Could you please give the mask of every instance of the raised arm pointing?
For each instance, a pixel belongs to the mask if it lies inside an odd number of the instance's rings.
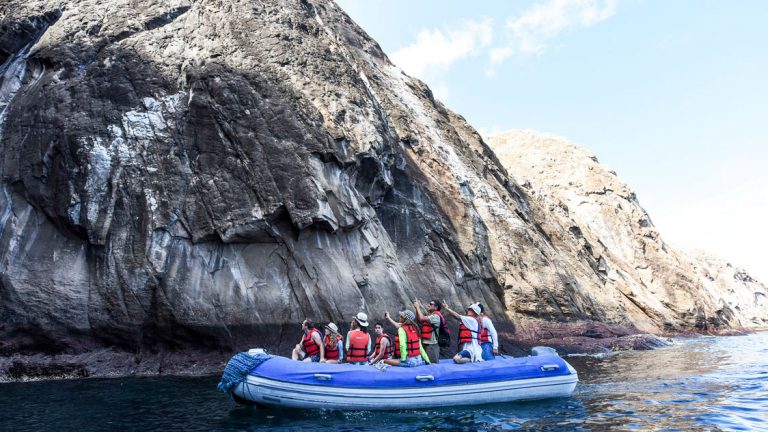
[[[450,308],[447,303],[443,299],[443,312],[444,312],[448,315],[453,317],[456,319],[460,320],[461,318],[460,314]]]

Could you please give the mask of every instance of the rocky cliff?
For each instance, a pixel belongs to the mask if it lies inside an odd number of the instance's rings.
[[[748,324],[742,313],[707,300],[694,310],[663,306],[676,297],[626,289],[608,248],[626,248],[621,242],[593,246],[554,209],[519,187],[474,129],[435,99],[427,86],[394,68],[380,48],[331,1],[202,1],[180,0],[82,1],[8,0],[0,4],[0,208],[0,367],[14,377],[44,374],[52,364],[62,373],[89,374],[199,370],[198,362],[216,367],[232,352],[257,344],[283,351],[299,338],[297,324],[306,317],[344,322],[361,309],[377,320],[385,310],[398,310],[413,297],[446,299],[455,306],[479,300],[488,306],[505,338],[523,345],[548,337],[624,335],[667,328],[720,328]],[[691,299],[700,289],[686,267],[676,280]]]
[[[616,173],[601,165],[591,152],[559,137],[527,131],[513,131],[492,135],[486,139],[513,178],[522,185],[528,196],[546,210],[543,227],[560,251],[571,256],[574,261],[584,257],[591,262],[600,279],[601,290],[620,293],[633,303],[633,322],[649,331],[693,329],[707,331],[723,327],[742,328],[768,327],[768,288],[751,277],[747,272],[719,259],[700,253],[689,253],[676,249],[665,243],[631,189],[617,177]]]

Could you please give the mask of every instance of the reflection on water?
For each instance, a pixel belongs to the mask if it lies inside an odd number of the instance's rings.
[[[693,429],[768,430],[768,400],[765,395],[768,391],[768,333],[727,338],[703,338],[681,341],[675,346],[654,351],[621,353],[603,361],[590,358],[572,359],[575,367],[580,371],[583,384],[578,387],[575,397],[581,401],[587,412],[582,426],[589,429],[599,429],[600,425],[642,428],[689,430]]]
[[[768,430],[768,332],[746,336],[681,340],[674,346],[654,351],[622,353],[601,359],[590,357],[568,358],[580,373],[580,383],[572,398],[533,402],[498,404],[472,408],[453,408],[391,412],[364,412],[259,410],[237,406],[215,391],[216,377],[194,378],[157,378],[42,382],[0,385],[0,431],[43,429],[88,431],[115,430],[201,430],[246,431],[264,430],[333,432],[381,430],[405,431],[590,430]]]

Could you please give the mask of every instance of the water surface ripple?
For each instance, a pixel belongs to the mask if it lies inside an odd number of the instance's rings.
[[[0,431],[33,430],[113,431],[117,430],[250,431],[260,430],[332,432],[386,430],[407,431],[596,430],[731,430],[768,431],[768,332],[744,336],[697,338],[677,341],[674,346],[653,351],[623,353],[603,358],[573,357],[568,359],[580,372],[580,383],[572,398],[532,402],[497,404],[484,406],[390,412],[322,412],[263,410],[239,407],[214,390],[219,377],[187,378],[166,377],[160,378],[96,379],[0,384]]]

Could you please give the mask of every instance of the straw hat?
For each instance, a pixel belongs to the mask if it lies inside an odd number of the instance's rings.
[[[326,329],[335,334],[339,334],[339,331],[337,325],[331,322],[329,324],[325,326]]]

